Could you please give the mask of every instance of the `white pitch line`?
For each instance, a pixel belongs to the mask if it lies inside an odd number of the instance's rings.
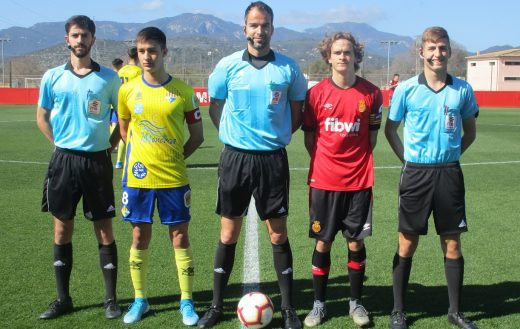
[[[520,127],[520,125],[503,124],[486,124],[484,125],[495,126],[499,126],[514,127]]]
[[[47,165],[50,163],[48,162],[44,162],[28,161],[24,161],[8,160],[4,160],[0,159],[0,163],[11,163],[28,164],[34,164],[43,165]]]
[[[13,123],[28,122],[36,122],[36,120],[12,120],[10,121],[0,121],[0,123]]]
[[[248,209],[248,213],[246,217],[246,225],[245,230],[246,230],[244,251],[243,274],[243,295],[249,292],[259,290],[260,275],[259,262],[259,252],[258,229],[258,215],[256,211],[254,198],[252,196]]]

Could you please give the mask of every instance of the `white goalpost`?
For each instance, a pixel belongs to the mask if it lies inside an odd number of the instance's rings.
[[[24,87],[27,88],[39,88],[42,79],[40,76],[39,78],[35,78],[25,77],[24,80]]]

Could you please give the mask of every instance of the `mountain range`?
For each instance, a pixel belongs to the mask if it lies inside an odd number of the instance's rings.
[[[244,45],[242,26],[207,14],[195,14],[185,13],[177,16],[162,18],[144,23],[121,23],[110,21],[96,21],[96,36],[98,40],[108,40],[119,41],[132,40],[140,29],[147,26],[155,26],[163,30],[169,39],[204,39],[233,44],[238,43]],[[352,33],[366,45],[366,53],[386,57],[388,45],[380,42],[385,41],[395,41],[399,43],[392,46],[390,56],[400,54],[409,50],[414,44],[414,38],[379,31],[365,23],[358,23],[347,22],[343,23],[330,23],[317,28],[310,28],[300,32],[282,27],[276,27],[272,40],[272,44],[279,44],[283,49],[286,42],[296,42],[309,41],[316,47],[325,34],[334,31],[348,31]],[[8,57],[28,54],[64,43],[64,22],[42,22],[27,28],[21,27],[11,27],[0,31],[0,38],[7,38],[11,40],[4,45],[4,56]]]
[[[144,23],[120,23],[112,21],[96,21],[96,33],[97,41],[92,51],[93,58],[102,65],[110,66],[113,59],[117,57],[124,58],[129,44],[133,41],[138,31],[147,26],[155,26],[164,31],[168,39],[169,56],[166,60],[167,68],[185,76],[199,74],[201,81],[193,82],[204,86],[205,79],[219,59],[246,46],[242,26],[207,14],[192,14],[186,13],[177,16],[162,18]],[[308,28],[301,32],[282,27],[276,27],[271,43],[271,47],[296,59],[309,74],[314,73],[313,63],[320,63],[321,56],[317,48],[319,43],[326,34],[336,31],[349,31],[360,41],[365,44],[365,55],[361,71],[369,72],[388,70],[387,56],[394,57],[403,55],[401,60],[406,62],[415,57],[415,40],[411,37],[382,32],[365,23],[344,22],[326,24],[316,28]],[[0,38],[8,38],[9,42],[3,44],[3,54],[8,61],[12,59],[14,74],[21,76],[39,76],[49,68],[66,62],[69,56],[64,41],[64,22],[41,22],[28,28],[16,27],[0,30]],[[491,47],[481,53],[513,48],[508,45]],[[413,62],[408,68],[396,66],[396,70],[413,72]],[[398,42],[389,46],[388,41]],[[465,52],[463,56],[474,54]]]

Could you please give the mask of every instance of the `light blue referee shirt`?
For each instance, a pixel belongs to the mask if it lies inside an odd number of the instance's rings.
[[[73,72],[70,62],[61,66],[48,70],[43,76],[41,84],[38,105],[43,108],[51,111],[50,120],[55,146],[66,149],[90,152],[102,151],[110,148],[109,134],[111,107],[117,112],[117,99],[119,87],[121,83],[117,73],[92,61],[92,71],[86,75],[80,76]]]
[[[403,135],[404,159],[409,162],[430,164],[454,162],[459,160],[461,152],[462,121],[477,114],[478,108],[472,88],[467,82],[448,75],[445,87],[436,92],[428,87],[424,74],[423,73],[399,84],[394,93],[388,119],[395,121],[404,120]]]
[[[211,98],[226,100],[220,122],[219,137],[223,143],[240,149],[265,151],[274,150],[285,147],[290,141],[292,133],[291,109],[289,101],[304,101],[307,89],[307,83],[296,62],[280,53],[272,53],[272,59],[259,70],[249,63],[249,54],[246,50],[236,52],[222,59],[217,65],[209,78],[208,85],[209,94]]]

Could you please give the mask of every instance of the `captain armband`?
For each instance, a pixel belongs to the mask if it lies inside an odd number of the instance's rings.
[[[201,121],[201,113],[199,108],[197,108],[193,110],[185,113],[186,122],[189,124],[193,124]]]

